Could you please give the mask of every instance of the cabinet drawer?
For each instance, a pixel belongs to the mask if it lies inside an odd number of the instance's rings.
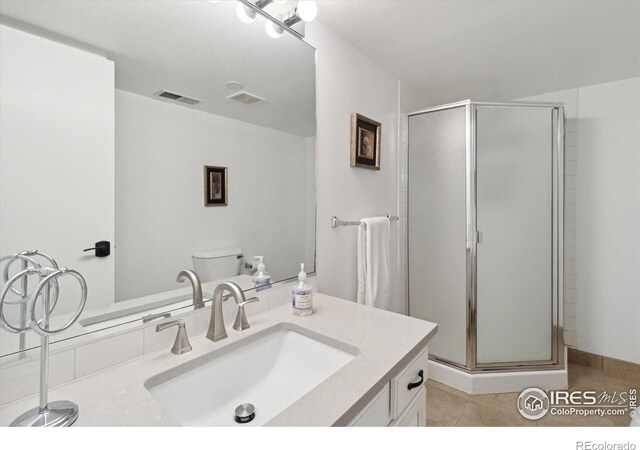
[[[392,425],[396,427],[422,427],[426,426],[426,389],[423,385],[415,397],[406,409]]]
[[[392,418],[397,419],[399,415],[403,412],[420,391],[424,383],[427,379],[428,359],[428,350],[426,347],[412,362],[395,377],[391,381],[391,391]]]
[[[374,398],[351,423],[350,426],[369,427],[387,427],[391,421],[390,402],[390,383],[387,383],[379,393]]]

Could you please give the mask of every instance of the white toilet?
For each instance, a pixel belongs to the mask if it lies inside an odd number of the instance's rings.
[[[242,249],[236,248],[225,248],[221,249],[217,249],[194,252],[192,256],[195,271],[202,283],[223,279],[239,275],[240,273],[242,258]]]

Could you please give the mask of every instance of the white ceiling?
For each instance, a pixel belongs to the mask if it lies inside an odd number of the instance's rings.
[[[640,76],[640,0],[368,0],[334,1],[320,0],[318,19],[402,80],[412,85],[433,105],[469,98],[480,100],[506,100],[563,89]],[[262,19],[250,25],[241,24],[235,16],[236,1],[213,3],[206,1],[0,0],[0,14],[89,45],[116,61],[116,87],[149,96],[161,88],[200,99],[204,102],[195,108],[304,136],[315,134],[314,52],[310,47],[288,34],[277,40],[265,36]],[[248,91],[267,99],[266,103],[244,105],[226,100],[230,92],[223,84],[231,80],[243,82]]]
[[[105,55],[116,62],[116,87],[153,98],[153,94],[162,89],[201,100],[202,104],[191,107],[177,102],[173,104],[218,114],[302,136],[315,136],[315,51],[305,43],[286,33],[278,39],[269,38],[264,31],[264,19],[260,17],[253,24],[243,24],[236,18],[236,1],[213,3],[207,1],[75,0],[0,0],[0,11],[5,23],[74,44]],[[224,87],[226,81],[242,82],[247,90],[267,101],[248,105],[225,99],[236,91]]]
[[[400,79],[409,83],[429,98],[431,104],[440,104],[469,98],[502,101],[553,91],[640,76],[640,0],[486,0],[362,1],[320,1],[318,19]]]

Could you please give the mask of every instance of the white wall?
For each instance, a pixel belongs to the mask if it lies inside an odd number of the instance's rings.
[[[640,108],[640,77],[627,80],[587,87],[579,89],[578,116],[577,254],[577,305],[578,347],[583,350],[629,361],[640,363]]]
[[[548,93],[522,99],[532,101],[564,102],[566,118],[565,148],[564,273],[564,320],[565,344],[590,352],[630,361],[640,362],[640,339],[637,325],[640,315],[640,243],[638,235],[640,225],[640,77],[621,81]]]
[[[5,26],[0,25],[0,247],[0,255],[36,249],[54,256],[60,265],[78,270],[85,277],[88,287],[87,310],[108,306],[113,300],[114,256],[98,259],[91,253],[83,253],[83,249],[93,247],[96,240],[114,241],[114,63],[105,58]],[[56,313],[75,311],[78,303],[78,289],[69,278],[68,287],[63,286]]]
[[[180,270],[193,267],[191,255],[196,250],[226,247],[242,247],[246,259],[255,255],[264,255],[267,268],[274,280],[297,275],[300,262],[306,262],[307,271],[313,270],[314,208],[310,201],[314,195],[314,140],[269,129],[116,89],[116,243],[118,250],[116,269],[116,301],[180,287],[174,280]],[[203,165],[228,166],[228,206],[204,207],[203,190]]]
[[[319,290],[324,293],[355,301],[357,284],[356,255],[357,227],[330,228],[330,218],[335,215],[343,219],[354,220],[367,217],[398,213],[398,133],[399,83],[397,79],[318,21],[307,25],[306,40],[317,49],[317,266]],[[350,167],[350,117],[355,111],[382,123],[381,158],[381,171]],[[398,264],[398,222],[391,224],[392,239],[391,258],[393,267],[391,292],[398,300],[399,309],[404,310],[404,300],[400,298]]]
[[[400,81],[400,93],[399,97],[400,111],[401,114],[406,114],[427,108],[433,105],[433,103],[430,98],[417,89],[410,83],[406,81]]]

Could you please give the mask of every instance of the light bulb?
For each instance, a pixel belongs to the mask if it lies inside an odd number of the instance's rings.
[[[243,3],[239,2],[236,8],[236,13],[240,21],[246,24],[253,23],[256,19],[256,12],[252,9],[244,5]]]
[[[265,23],[265,30],[268,36],[272,38],[278,38],[282,36],[284,32],[284,29],[276,24],[272,21],[268,19]]]
[[[298,2],[296,9],[296,13],[302,20],[306,22],[310,22],[314,20],[317,15],[317,5],[315,1],[311,0],[302,0]]]

